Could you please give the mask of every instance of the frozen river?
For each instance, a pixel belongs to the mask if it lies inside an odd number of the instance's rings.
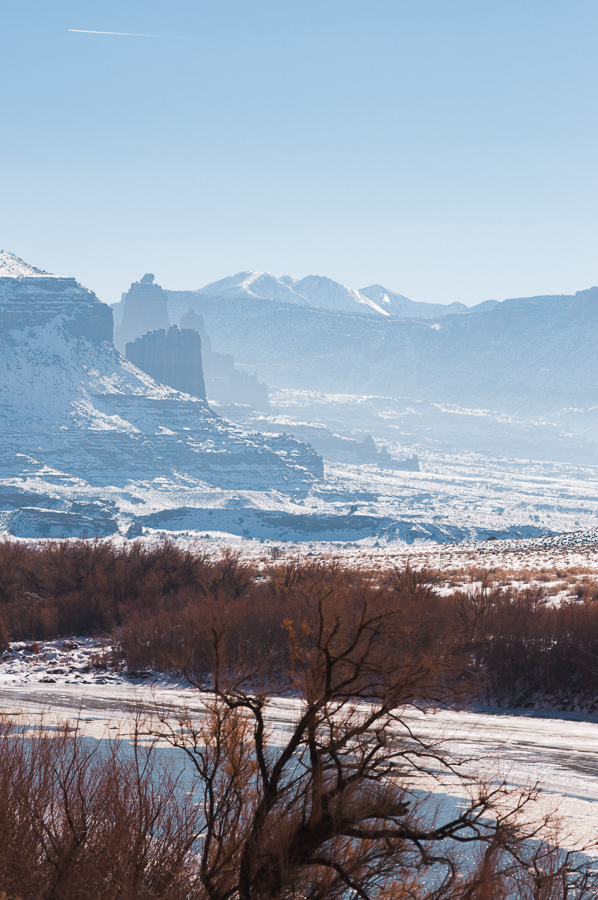
[[[568,714],[536,715],[442,711],[427,715],[408,710],[405,719],[416,735],[427,741],[440,740],[452,756],[462,760],[463,771],[492,782],[504,779],[513,785],[523,786],[538,782],[542,788],[541,809],[557,810],[564,829],[563,843],[572,848],[598,839],[598,722],[581,720]],[[7,685],[0,687],[0,709],[29,718],[43,710],[49,721],[73,720],[80,714],[86,734],[97,737],[126,735],[130,727],[130,715],[137,710],[149,715],[159,706],[186,707],[194,714],[201,715],[203,707],[200,697],[191,689],[179,686],[159,687],[100,684],[81,685],[28,683]],[[270,722],[281,732],[291,725],[297,713],[297,700],[277,699],[270,708]],[[433,788],[456,798],[463,795],[463,781],[449,778]]]

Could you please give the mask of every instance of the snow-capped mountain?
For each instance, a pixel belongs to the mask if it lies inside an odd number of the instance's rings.
[[[303,306],[309,306],[313,305],[307,298],[298,293],[290,286],[266,272],[242,272],[235,275],[207,285],[200,289],[198,293],[213,296],[228,298],[240,298],[244,297],[275,300],[294,303]]]
[[[276,300],[301,306],[349,312],[359,312],[373,315],[388,316],[389,312],[367,297],[348,287],[323,276],[308,276],[302,280],[298,280],[287,274],[278,279],[269,273],[261,272],[242,272],[235,275],[207,285],[196,292],[201,295],[226,298],[247,298]]]
[[[359,312],[385,316],[390,315],[388,311],[366,296],[344,285],[324,276],[311,275],[294,283],[292,287],[294,292],[302,295],[311,301],[311,305],[317,308],[346,312]]]
[[[471,308],[457,302],[446,305],[413,301],[378,284],[356,290],[324,276],[311,275],[299,280],[288,274],[278,278],[266,272],[242,272],[205,286],[194,293],[205,296],[237,299],[246,298],[275,300],[307,307],[345,312],[354,312],[376,316],[391,317],[432,318],[457,313],[467,313],[482,307],[494,305],[497,301],[490,301]]]

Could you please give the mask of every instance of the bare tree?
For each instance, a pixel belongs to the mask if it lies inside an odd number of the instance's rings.
[[[406,712],[410,706],[430,709],[454,689],[456,668],[462,664],[460,632],[436,642],[427,609],[425,622],[416,602],[361,577],[355,584],[346,576],[327,578],[324,572],[309,583],[310,602],[301,621],[287,621],[288,642],[285,654],[274,668],[268,659],[268,673],[243,668],[226,639],[227,625],[215,607],[205,633],[211,636],[210,670],[201,675],[180,660],[186,678],[202,693],[206,714],[198,719],[164,710],[161,715],[161,734],[184,751],[193,768],[204,821],[198,875],[208,900],[250,900],[372,898],[478,900],[517,897],[539,900],[593,896],[590,875],[575,866],[573,857],[544,842],[546,820],[529,818],[536,790],[514,791],[504,783],[490,787],[462,778],[467,800],[442,812],[434,798],[434,781],[461,771],[439,745],[425,743],[412,732]]]

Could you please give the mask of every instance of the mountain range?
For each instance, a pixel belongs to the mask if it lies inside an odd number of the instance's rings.
[[[445,315],[432,319],[367,316],[250,298],[214,298],[199,294],[185,294],[185,302],[200,314],[218,352],[233,353],[239,364],[263,378],[273,387],[406,398],[485,409],[522,416],[565,414],[575,420],[575,410],[598,408],[598,287],[567,295],[545,296],[507,300],[464,314]],[[175,294],[176,305],[184,304],[180,291]]]
[[[277,278],[268,272],[241,272],[205,286],[194,292],[200,295],[230,299],[260,299],[275,300],[304,307],[346,312],[359,312],[370,316],[432,318],[451,314],[466,313],[495,305],[496,301],[488,301],[471,308],[461,303],[445,304],[417,302],[377,284],[356,290],[324,276],[310,275],[300,280],[288,275]]]
[[[585,437],[598,441],[598,358],[594,350],[598,339],[598,288],[591,288],[569,295],[549,295],[485,301],[469,308],[461,304],[421,304],[376,284],[356,291],[324,277],[311,275],[299,281],[287,274],[278,279],[268,273],[244,272],[194,291],[167,291],[169,319],[177,323],[191,309],[201,316],[216,352],[233,355],[239,365],[265,380],[273,388],[386,396],[486,410],[524,417],[548,416]]]
[[[112,310],[73,278],[53,276],[2,252],[0,262],[0,530],[23,538],[121,534],[129,537],[179,532],[188,539],[225,540],[231,535],[269,540],[455,540],[492,535],[535,536],[562,522],[570,528],[595,519],[589,476],[598,457],[598,287],[570,295],[521,298],[430,318],[382,315],[354,300],[355,308],[329,309],[347,295],[327,279],[276,279],[278,297],[257,297],[256,281],[228,288],[242,295],[225,297],[201,292],[164,292],[170,321],[194,308],[202,317],[216,355],[234,353],[239,362],[279,389],[270,414],[229,411],[238,425],[216,415],[205,401],[156,382],[119,354],[112,343]],[[528,471],[528,460],[555,460],[558,466],[574,458],[582,464],[562,490],[556,480],[547,506],[545,472],[552,477],[551,463],[534,468],[523,493],[511,498],[511,471]],[[483,496],[487,470],[470,453],[499,460],[495,487]],[[395,466],[393,459],[421,453],[421,466]],[[328,460],[324,479],[322,459],[305,441],[314,441]],[[453,468],[465,462],[465,475],[457,487]],[[382,308],[384,288],[370,301]],[[575,478],[584,485],[570,493]]]

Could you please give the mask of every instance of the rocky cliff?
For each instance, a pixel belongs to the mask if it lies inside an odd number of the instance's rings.
[[[28,265],[12,254],[0,250],[0,330],[23,329],[33,326],[44,325],[61,316],[71,334],[95,342],[112,341],[113,333],[112,309],[98,300],[94,293],[78,284],[75,278],[51,275]]]
[[[175,324],[167,331],[163,329],[149,332],[126,345],[126,358],[156,381],[203,400],[207,399],[206,394],[202,366],[202,343],[199,333],[191,329],[179,330]]]
[[[168,332],[171,320],[176,324],[180,322],[181,329],[192,329],[200,335],[203,378],[208,399],[219,406],[242,405],[263,412],[269,412],[268,387],[254,375],[237,368],[232,355],[214,352],[209,337],[206,333],[202,318],[190,310],[187,316],[177,310],[174,316],[169,316],[169,309],[172,305],[172,297],[178,292],[168,292],[156,285],[152,274],[146,274],[140,281],[132,284],[130,290],[122,295],[121,301],[112,307],[115,319],[114,344],[120,352],[127,355],[134,363],[160,381],[193,394],[199,389],[191,372],[194,365],[191,361],[182,367],[187,371],[183,377],[178,371],[179,366],[175,365],[178,374],[172,374],[171,363],[161,362],[159,357],[170,358],[170,344],[166,343],[162,346],[158,337],[153,337],[144,345],[136,344],[130,357],[127,347],[149,332]],[[179,344],[181,351],[188,355],[193,353],[190,345]],[[183,299],[183,313],[188,309]],[[184,298],[187,292],[180,292]],[[176,385],[172,378],[177,378]]]
[[[196,505],[245,507],[247,499],[236,500],[236,491],[263,492],[262,505],[268,510],[272,496],[306,491],[323,473],[322,460],[311,447],[285,435],[264,436],[246,431],[212,413],[205,401],[156,382],[121,356],[107,339],[112,323],[112,312],[72,279],[57,279],[35,271],[2,277],[0,345],[0,532],[9,530],[24,537],[125,533],[140,513]],[[174,335],[199,347],[199,336],[194,332],[186,336],[174,329]],[[196,394],[203,394],[202,384],[196,381]]]

